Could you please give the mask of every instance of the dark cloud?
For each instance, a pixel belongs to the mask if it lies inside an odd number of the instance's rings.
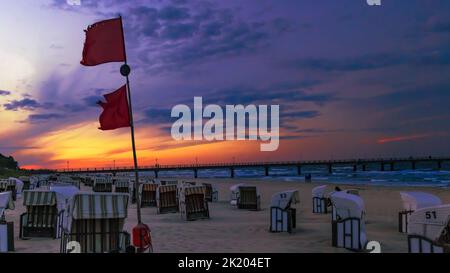
[[[7,96],[11,94],[11,92],[10,91],[0,90],[0,96]]]
[[[162,20],[167,20],[174,21],[186,19],[190,17],[189,9],[185,8],[181,8],[176,6],[167,6],[158,11],[158,18]]]
[[[328,72],[341,71],[350,72],[354,71],[378,69],[394,66],[403,65],[414,65],[418,66],[431,65],[450,65],[450,52],[448,48],[434,48],[415,52],[404,53],[406,52],[397,52],[361,55],[362,56],[339,59],[311,58],[300,59],[290,62],[290,66],[300,69],[304,69],[319,70]]]
[[[35,100],[33,99],[27,98],[26,98],[19,100],[15,100],[10,102],[3,105],[5,109],[6,110],[11,111],[15,111],[23,109],[26,110],[33,110],[37,108],[42,107],[42,105]]]
[[[28,122],[32,123],[36,122],[40,122],[57,119],[62,119],[66,117],[65,115],[56,113],[51,113],[47,114],[33,114],[28,116]]]

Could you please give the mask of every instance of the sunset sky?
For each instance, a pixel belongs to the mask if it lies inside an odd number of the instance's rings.
[[[86,26],[97,21],[123,15],[128,59],[132,71],[130,80],[133,98],[139,165],[167,164],[199,162],[258,161],[450,155],[450,0],[436,0],[382,1],[382,7],[369,7],[364,0],[255,0],[199,1],[173,0],[101,1],[81,0],[81,6],[71,6],[64,0],[2,0],[0,26],[0,153],[14,156],[24,168],[66,168],[68,161],[70,168],[99,167],[126,166],[133,164],[129,128],[106,132],[98,130],[101,110],[96,104],[102,95],[114,91],[125,83],[119,72],[120,62],[85,68],[80,64]],[[280,105],[281,142],[277,152],[260,152],[260,143],[253,141],[228,142],[176,141],[171,138],[170,129],[175,119],[170,117],[171,108],[179,103],[192,105],[194,96],[202,96],[205,104]]]

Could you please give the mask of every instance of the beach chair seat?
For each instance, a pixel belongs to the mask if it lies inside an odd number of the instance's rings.
[[[171,213],[178,212],[179,210],[178,195],[178,190],[177,185],[162,185],[157,188],[157,210],[158,214]]]
[[[432,207],[427,207],[419,209],[412,213],[409,218],[408,231],[408,253],[450,253],[450,204],[445,205],[440,205]]]
[[[130,234],[123,230],[125,220],[127,216],[128,202],[129,198],[128,194],[118,193],[80,193],[75,195],[71,201],[69,212],[69,222],[68,227],[64,229],[63,235],[61,238],[61,253],[66,253],[71,251],[69,242],[76,241],[79,245],[79,252],[84,253],[98,253],[125,252],[130,245]]]
[[[408,225],[409,219],[413,212],[418,209],[428,207],[436,206],[442,204],[441,199],[435,195],[424,192],[400,192],[401,197],[403,205],[403,210],[398,213],[398,225],[400,233],[408,233]]]
[[[186,186],[181,189],[180,194],[180,206],[179,206],[182,217],[189,221],[193,220],[202,219],[209,219],[209,211],[208,202],[205,198],[205,194],[206,188],[203,186]]]
[[[312,192],[313,208],[313,213],[318,214],[327,214],[329,205],[331,203],[329,197],[326,197],[325,194],[326,185],[324,185],[313,188]]]
[[[361,197],[342,191],[341,192],[337,192],[331,195],[332,205],[333,203],[332,234],[332,246],[340,248],[345,248],[350,250],[361,251],[365,248],[367,242],[365,228],[365,214],[364,203]]]
[[[159,185],[155,184],[145,183],[146,184],[141,184],[141,205],[142,207],[151,206],[156,206],[156,193],[158,186]]]
[[[7,221],[4,214],[5,210],[13,210],[15,207],[11,192],[2,192],[0,195],[0,253],[4,253],[14,251],[14,223]]]
[[[238,209],[256,210],[260,210],[260,197],[258,193],[257,187],[253,186],[240,186],[239,189],[239,195],[237,201],[237,205]]]
[[[296,209],[290,206],[299,202],[298,190],[291,190],[278,193],[272,196],[270,212],[270,232],[286,232],[291,233],[296,227]]]
[[[59,217],[61,212],[58,212],[57,204],[56,193],[51,191],[24,191],[23,204],[26,208],[26,212],[20,216],[20,238],[23,239],[31,237],[43,237],[56,238],[58,230],[57,231]]]
[[[217,202],[218,200],[218,190],[213,187],[212,184],[206,183],[201,184],[205,187],[205,199],[209,202]]]
[[[112,179],[111,179],[107,177],[96,177],[94,180],[93,187],[93,191],[96,192],[112,192]]]

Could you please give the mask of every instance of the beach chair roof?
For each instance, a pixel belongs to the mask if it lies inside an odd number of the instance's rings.
[[[313,197],[317,197],[322,198],[324,195],[325,191],[327,187],[327,185],[320,185],[322,186],[318,186],[312,189],[312,195]]]
[[[408,210],[412,210],[414,211],[418,209],[440,205],[442,204],[442,202],[440,198],[432,194],[424,192],[400,192],[401,197],[403,202],[403,205],[404,209]]]
[[[80,191],[77,187],[70,185],[54,185],[50,186],[50,191],[52,191],[56,193],[56,195],[58,211],[62,211],[62,210],[66,209],[69,200],[76,194],[80,192]]]
[[[77,193],[72,199],[70,207],[70,216],[74,219],[119,219],[127,217],[128,202],[129,194],[113,193]]]
[[[1,217],[6,209],[8,209],[13,210],[15,207],[12,197],[12,196],[11,192],[2,192],[4,193],[0,193],[0,217]]]
[[[161,193],[175,191],[177,191],[177,185],[162,185],[158,187],[158,191]]]
[[[23,192],[23,205],[26,206],[52,206],[57,204],[56,193],[52,191],[32,190],[28,190]]]
[[[239,187],[244,186],[248,186],[244,183],[239,183],[241,184],[237,184],[230,187],[230,191],[235,192],[237,192],[239,189]]]
[[[331,199],[333,204],[336,209],[336,214],[342,218],[348,218],[352,217],[361,218],[364,211],[364,202],[362,198],[356,195],[347,193],[346,191],[335,192],[335,193],[331,195]]]
[[[286,209],[290,207],[291,204],[295,204],[299,202],[299,194],[298,190],[287,190],[289,191],[285,191],[277,193],[272,196],[271,202],[271,206],[274,207],[278,207],[282,209]]]
[[[204,186],[185,186],[182,191],[185,196],[196,194],[205,194],[206,190],[206,187]]]
[[[116,178],[116,179],[115,183],[116,187],[130,187],[131,183],[130,179],[128,178]]]
[[[441,205],[430,207],[422,208],[417,210],[410,215],[408,223],[408,234],[413,235],[420,235],[425,237],[431,240],[435,240],[439,238],[445,228],[450,222],[450,203],[445,205]]]

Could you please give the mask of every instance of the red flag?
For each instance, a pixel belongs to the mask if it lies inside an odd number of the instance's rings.
[[[104,95],[106,102],[99,102],[103,109],[103,111],[99,118],[100,124],[99,130],[112,130],[125,127],[130,127],[130,119],[128,101],[126,95],[126,84],[116,91],[112,93]]]
[[[110,62],[125,62],[125,49],[122,22],[121,18],[117,18],[98,22],[89,26],[87,30],[85,30],[86,36],[81,64],[87,66],[93,66]]]

